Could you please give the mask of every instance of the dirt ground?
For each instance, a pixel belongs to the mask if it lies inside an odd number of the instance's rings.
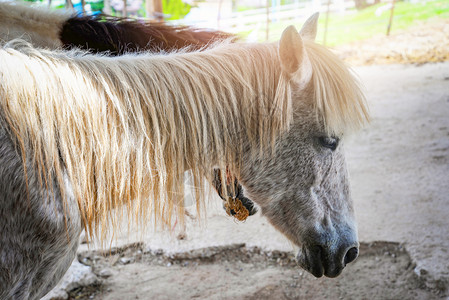
[[[434,270],[446,276],[449,256],[446,251],[448,222],[446,216],[442,221],[430,213],[422,212],[425,220],[414,225],[423,228],[422,232],[411,229],[403,235],[393,230],[411,221],[398,219],[408,217],[397,206],[407,203],[409,195],[419,194],[421,186],[411,181],[393,196],[400,199],[394,204],[397,214],[378,216],[373,222],[368,215],[389,201],[388,186],[382,186],[382,182],[369,182],[374,169],[379,171],[378,178],[392,171],[389,166],[397,157],[383,157],[373,162],[357,153],[366,150],[361,145],[353,147],[350,165],[356,171],[351,173],[355,177],[365,176],[366,180],[354,180],[356,184],[372,184],[370,188],[354,193],[360,197],[366,196],[371,205],[368,210],[364,202],[357,204],[361,244],[360,255],[356,261],[348,266],[337,279],[316,278],[300,269],[294,261],[293,252],[283,251],[269,251],[241,243],[168,253],[163,250],[155,250],[142,242],[106,251],[79,251],[78,261],[90,267],[97,276],[96,283],[71,289],[68,299],[312,299],[448,299],[448,276],[429,285],[425,274]],[[428,24],[423,24],[411,31],[397,34],[390,37],[376,37],[371,40],[339,48],[338,52],[351,64],[411,63],[422,64],[428,62],[449,60],[449,23],[445,21],[434,21]],[[407,98],[407,91],[413,93],[412,89],[403,88],[404,98],[384,103],[387,113],[380,119],[373,119],[373,127],[364,131],[363,143],[369,144],[373,154],[382,147],[403,142],[414,143],[424,139],[422,152],[440,151],[429,158],[441,169],[447,181],[449,158],[449,131],[446,120],[443,124],[434,124],[426,131],[426,124],[420,126],[422,136],[406,136],[408,125],[399,116],[404,107],[414,108],[413,97]],[[429,101],[433,106],[437,101],[441,107],[447,107],[449,100],[449,64],[445,64],[437,74],[427,75],[423,87],[429,85],[432,80],[446,81],[446,89],[437,93],[429,93],[428,98],[443,94],[445,98]],[[438,206],[429,199],[425,200],[443,216],[449,214],[447,186],[441,180],[434,185],[440,198]],[[409,161],[398,166],[411,174],[421,170],[415,170],[412,162],[417,152],[412,149],[406,149],[397,155],[407,155]],[[431,123],[446,118],[443,110],[438,109],[425,118]],[[389,126],[390,135],[380,137],[377,128]],[[408,207],[416,204],[411,200],[403,208],[421,211],[420,207]],[[398,242],[366,242],[375,238]],[[428,255],[422,256],[421,244],[426,244]],[[411,70],[392,67],[397,74]],[[432,174],[421,174],[420,179],[429,180]],[[375,92],[374,83],[368,85],[368,92]],[[422,184],[432,191],[431,181]],[[421,69],[417,65],[413,71],[419,74]],[[439,251],[436,256],[432,254],[435,248]],[[366,73],[370,73],[371,69],[362,69]],[[394,135],[396,129],[403,134]],[[367,195],[371,187],[373,195]],[[437,262],[431,258],[438,256]],[[377,94],[378,99],[385,95]]]
[[[100,252],[87,252],[79,254],[79,260],[88,265],[92,266],[93,270],[102,280],[101,284],[73,290],[70,294],[71,299],[108,299],[112,300],[133,299],[440,299],[441,291],[427,289],[413,271],[414,266],[403,246],[397,243],[378,242],[369,244],[361,244],[361,256],[337,279],[317,279],[297,267],[292,253],[279,251],[265,252],[257,248],[247,248],[242,244],[211,248],[206,251],[200,250],[173,256],[168,256],[161,252],[150,252],[146,253],[142,244],[138,244],[104,253]]]
[[[445,19],[431,19],[430,21],[414,26],[406,31],[395,33],[390,36],[382,35],[378,35],[368,40],[360,41],[340,46],[335,49],[338,55],[351,65],[369,65],[407,63],[422,64],[427,63],[449,61],[449,20]]]

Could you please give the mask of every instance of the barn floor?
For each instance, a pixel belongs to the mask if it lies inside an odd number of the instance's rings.
[[[442,294],[437,290],[429,290],[413,271],[414,266],[403,246],[395,243],[381,242],[361,245],[361,255],[354,264],[348,266],[342,275],[335,279],[317,279],[298,268],[291,253],[278,251],[264,252],[257,248],[250,249],[238,244],[168,257],[161,253],[147,252],[141,243],[126,249],[114,250],[114,254],[93,252],[81,253],[79,257],[81,261],[92,266],[95,273],[103,276],[102,284],[73,290],[69,295],[74,299],[106,299],[111,300],[134,299],[439,299]]]

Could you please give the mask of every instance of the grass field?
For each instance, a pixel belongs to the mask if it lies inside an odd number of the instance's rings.
[[[387,3],[382,3],[359,11],[354,9],[346,11],[345,13],[331,13],[329,16],[328,28],[326,44],[332,46],[348,43],[354,41],[366,39],[378,35],[385,35],[390,15],[390,10],[386,7]],[[393,24],[392,23],[391,33],[428,21],[431,22],[440,18],[444,18],[449,19],[449,0],[435,0],[431,1],[399,2],[395,4]],[[289,21],[275,22],[271,23],[269,31],[269,40],[273,41],[278,40],[284,28],[289,25],[296,25],[298,29],[302,24],[303,20],[287,20]],[[326,14],[321,14],[319,22],[319,29],[317,39],[318,42],[323,42]],[[263,26],[260,31],[258,37],[260,41],[265,40],[265,31]]]

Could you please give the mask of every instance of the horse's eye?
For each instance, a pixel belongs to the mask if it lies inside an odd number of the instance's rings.
[[[323,137],[319,137],[319,142],[321,146],[331,149],[333,151],[337,148],[339,141],[339,139],[335,137],[321,136]]]

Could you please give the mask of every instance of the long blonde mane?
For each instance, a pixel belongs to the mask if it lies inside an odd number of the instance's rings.
[[[361,88],[360,83],[350,69],[336,55],[326,48],[311,41],[305,40],[305,44],[312,68],[312,82],[314,93],[314,102],[318,116],[322,117],[327,130],[330,133],[341,134],[350,131],[354,131],[362,127],[369,119],[369,115],[364,94]]]
[[[200,190],[203,177],[210,179],[212,168],[239,170],[244,139],[251,148],[263,148],[273,144],[281,133],[287,130],[292,120],[291,85],[287,76],[280,71],[276,44],[222,44],[211,50],[195,53],[174,53],[166,55],[128,55],[114,58],[90,55],[82,52],[54,52],[33,49],[28,45],[15,42],[0,49],[0,104],[3,117],[10,129],[24,160],[33,159],[45,187],[56,180],[64,198],[64,176],[69,178],[88,233],[106,235],[108,222],[112,222],[113,228],[119,224],[121,213],[113,208],[123,207],[139,221],[152,217],[155,223],[170,224],[175,212],[179,221],[183,222],[184,171],[191,170],[196,191],[197,209],[202,211],[204,198]],[[323,64],[314,70],[313,83],[318,94],[317,111],[322,111],[329,126],[347,127],[360,124],[366,115],[363,99],[356,83],[339,86],[340,81],[355,81],[349,73],[331,74],[337,70],[327,72]],[[313,64],[318,64],[322,47],[306,44]],[[343,79],[317,78],[323,74],[329,77],[342,75]],[[341,92],[354,98],[343,99]]]
[[[65,171],[69,177],[88,232],[92,234],[101,220],[103,233],[108,220],[117,225],[117,216],[112,215],[112,209],[124,205],[143,218],[153,210],[154,218],[169,224],[174,209],[181,220],[184,213],[176,204],[183,200],[183,172],[191,169],[196,187],[200,187],[201,178],[210,176],[213,166],[237,168],[240,139],[246,138],[254,144],[271,140],[288,127],[290,114],[286,86],[278,86],[279,70],[276,64],[276,53],[273,46],[239,46],[223,45],[207,53],[189,53],[165,55],[131,55],[115,58],[94,56],[83,53],[50,52],[21,46],[19,51],[6,47],[0,54],[1,73],[0,94],[3,113],[23,152],[32,157],[47,182],[56,179],[62,189]]]

